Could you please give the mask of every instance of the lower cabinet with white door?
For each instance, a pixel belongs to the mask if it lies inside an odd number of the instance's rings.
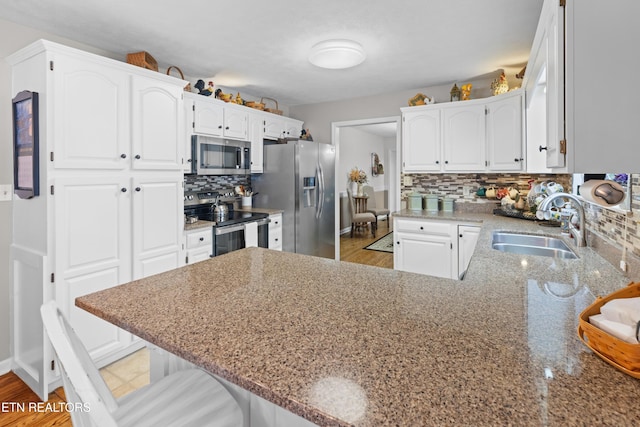
[[[395,216],[394,221],[394,269],[404,271],[452,279],[461,279],[464,275],[477,240],[480,228],[479,226],[471,226],[454,221],[403,217]]]
[[[458,278],[463,279],[468,267],[478,239],[481,227],[473,225],[457,225],[458,233]]]
[[[184,234],[185,238],[185,245],[186,251],[185,264],[191,264],[206,260],[213,256],[213,229],[210,225],[206,227],[190,230],[185,230]]]
[[[282,213],[269,215],[270,222],[269,223],[269,241],[268,248],[271,249],[282,251]]]
[[[394,238],[395,242],[394,259],[394,269],[446,278],[456,278],[457,265],[454,261],[456,253],[454,249],[455,241],[451,235],[454,231],[452,223],[445,221],[428,221],[420,219],[394,218]]]

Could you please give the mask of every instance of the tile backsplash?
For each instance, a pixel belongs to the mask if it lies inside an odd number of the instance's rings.
[[[571,190],[571,175],[545,174],[519,174],[513,173],[495,174],[481,173],[459,174],[449,174],[435,173],[433,174],[404,174],[401,180],[401,191],[403,195],[409,192],[416,191],[422,193],[433,193],[454,198],[460,202],[477,200],[476,192],[481,186],[486,188],[490,186],[501,187],[516,187],[519,191],[529,190],[529,181],[555,181],[563,185],[565,189]],[[404,186],[404,177],[411,177],[412,185]]]
[[[222,175],[218,176],[208,175],[205,176],[201,175],[184,175],[185,185],[185,191],[223,190],[233,189],[239,185],[250,186],[251,182],[250,175]]]

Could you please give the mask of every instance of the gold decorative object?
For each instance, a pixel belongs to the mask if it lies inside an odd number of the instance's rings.
[[[461,99],[464,100],[469,100],[472,87],[472,84],[468,83],[469,84],[463,85],[461,87]]]
[[[459,101],[460,99],[460,94],[461,94],[460,90],[455,83],[450,92],[451,100],[453,102]]]

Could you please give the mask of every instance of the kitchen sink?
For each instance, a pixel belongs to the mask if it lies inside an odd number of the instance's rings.
[[[544,256],[568,259],[576,259],[579,257],[562,240],[554,237],[539,235],[522,234],[512,232],[496,231],[493,233],[492,248],[500,251],[528,255]]]

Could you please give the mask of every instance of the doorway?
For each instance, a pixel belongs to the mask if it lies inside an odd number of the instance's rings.
[[[350,224],[348,220],[348,210],[346,190],[348,183],[348,171],[355,167],[365,171],[369,180],[367,184],[373,187],[376,194],[384,194],[383,201],[391,212],[399,210],[400,202],[400,166],[399,162],[400,142],[400,116],[387,117],[338,122],[332,122],[332,143],[336,148],[335,189],[336,194],[335,213],[336,222],[335,233],[335,259],[341,259],[341,251],[340,236],[350,231]],[[372,157],[375,153],[382,167],[377,176],[373,176]],[[386,232],[384,225],[377,236],[382,237]],[[391,231],[391,224],[387,225]]]

